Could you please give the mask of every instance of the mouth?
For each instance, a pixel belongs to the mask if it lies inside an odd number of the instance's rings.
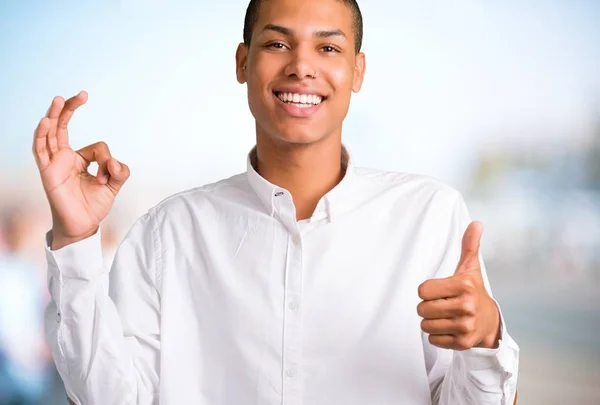
[[[286,104],[300,108],[311,108],[319,105],[324,102],[327,98],[323,96],[316,94],[304,94],[287,92],[273,91],[274,95],[281,101]]]

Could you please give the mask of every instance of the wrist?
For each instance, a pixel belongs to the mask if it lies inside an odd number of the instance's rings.
[[[71,236],[67,236],[57,230],[53,228],[51,231],[51,250],[58,250],[63,248],[67,246],[88,238],[92,236],[97,232],[98,228],[96,228],[84,234],[75,237]]]

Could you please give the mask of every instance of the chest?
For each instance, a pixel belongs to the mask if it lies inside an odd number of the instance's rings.
[[[189,317],[204,324],[219,325],[217,329],[238,336],[267,329],[279,334],[283,333],[286,317],[291,312],[301,324],[307,337],[313,332],[326,341],[323,331],[334,330],[331,339],[337,339],[338,335],[350,338],[364,332],[365,328],[398,333],[415,327],[418,285],[435,272],[436,252],[435,234],[424,232],[423,224],[416,219],[406,218],[396,226],[389,226],[390,216],[372,213],[364,216],[349,216],[334,222],[325,221],[291,231],[272,217],[239,217],[235,220],[215,218],[214,223],[196,227],[186,233],[168,235],[176,242],[167,244],[162,256],[163,275],[161,296],[166,303],[173,297],[188,312]]]
[[[435,232],[424,232],[423,222],[413,216],[397,226],[389,226],[390,215],[377,212],[368,212],[330,222],[326,220],[292,230],[273,218],[245,216],[218,220],[185,232],[177,228],[163,234],[171,239],[162,255],[161,307],[161,347],[164,364],[177,364],[178,375],[199,377],[182,385],[190,388],[202,380],[201,390],[217,397],[234,392],[223,387],[222,381],[234,381],[239,398],[265,398],[273,394],[276,399],[288,392],[301,392],[315,404],[318,398],[364,395],[397,398],[402,389],[398,381],[420,388],[414,392],[427,391],[420,328],[416,308],[418,302],[417,287],[435,270],[436,256]]]

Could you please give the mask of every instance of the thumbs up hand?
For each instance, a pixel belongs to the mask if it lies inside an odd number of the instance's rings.
[[[418,291],[419,297],[423,300],[417,307],[418,314],[422,317],[421,328],[424,332],[429,334],[429,342],[437,347],[456,350],[466,350],[474,347],[497,348],[500,335],[500,316],[498,307],[487,291],[483,280],[479,258],[480,242],[484,226],[478,222],[472,222],[468,227],[463,236],[461,257],[454,275],[443,279],[430,279],[420,285]]]

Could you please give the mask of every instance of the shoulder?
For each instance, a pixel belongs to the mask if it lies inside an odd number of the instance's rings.
[[[357,181],[360,187],[375,193],[383,193],[390,194],[394,199],[398,199],[424,203],[436,201],[435,202],[453,206],[458,203],[462,203],[463,199],[461,194],[457,189],[437,178],[421,174],[389,171],[359,167],[355,169]]]
[[[233,176],[200,186],[185,190],[179,192],[166,197],[148,210],[146,217],[162,218],[176,212],[187,211],[185,212],[204,210],[213,208],[220,203],[238,201],[241,199],[248,199],[251,195],[251,191],[245,173],[233,175]]]

